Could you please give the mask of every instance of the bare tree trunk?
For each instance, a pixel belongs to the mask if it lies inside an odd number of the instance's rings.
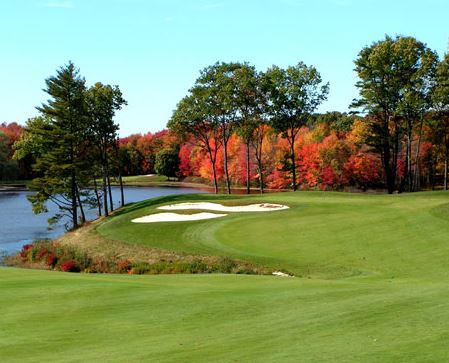
[[[420,186],[420,179],[419,160],[420,148],[422,139],[423,121],[423,119],[421,119],[420,128],[419,134],[417,147],[416,149],[415,162],[414,179],[412,189],[412,191],[416,191],[419,190]]]
[[[76,196],[77,189],[76,182],[76,174],[74,164],[74,147],[72,142],[70,142],[70,151],[71,173],[71,209],[72,219],[73,229],[76,229],[78,226],[77,203]]]
[[[449,164],[448,166],[449,160],[449,136],[447,135],[445,135],[445,152],[444,171],[444,190],[448,191],[448,170]]]
[[[260,194],[263,194],[264,192],[264,186],[263,171],[262,152],[262,142],[260,142],[259,147],[259,148],[256,152],[257,163],[258,165],[259,178],[260,190]]]
[[[216,160],[217,150],[214,151],[214,155],[213,153],[209,143],[208,145],[207,143],[207,150],[209,157],[210,161],[211,161],[213,177],[214,187],[215,194],[218,194],[218,186],[216,172]]]
[[[259,180],[260,194],[264,194],[264,187],[263,182],[264,184],[263,175],[263,163],[262,159],[263,139],[263,134],[260,130],[258,131],[262,133],[259,133],[255,139],[254,150],[255,148],[255,156],[257,164],[257,167],[259,175]]]
[[[106,177],[106,173],[104,170],[103,177],[103,190],[104,208],[104,213],[106,217],[109,215],[108,209],[107,184]]]
[[[111,212],[114,211],[113,202],[113,200],[111,186],[109,172],[107,175],[107,181],[109,196],[110,206],[110,210]]]
[[[293,191],[296,191],[297,189],[296,176],[296,161],[294,144],[295,142],[295,135],[294,130],[292,127],[290,137],[291,137],[290,141],[291,151],[291,160],[292,164],[291,168],[292,174],[292,179]]]
[[[413,184],[412,161],[411,153],[412,143],[412,136],[410,132],[409,132],[407,136],[407,140],[406,161],[406,172],[407,184],[407,188],[409,192],[413,191]]]
[[[118,173],[120,188],[121,202],[121,206],[123,207],[125,203],[124,197],[124,193],[122,177],[122,164],[120,159],[119,150],[119,139],[116,140],[115,149],[118,166]]]
[[[444,190],[447,191],[448,189],[448,160],[449,158],[447,154],[446,154],[445,158],[444,167]]]
[[[222,136],[224,152],[224,169],[228,195],[229,194],[231,194],[230,180],[229,176],[228,167],[228,163],[227,144],[228,142],[226,134],[226,126],[222,124]]]
[[[387,143],[384,139],[383,142],[381,155],[385,174],[385,181],[388,192],[388,194],[392,194],[394,192],[395,180],[391,167],[390,162],[391,164],[391,156],[389,143]]]
[[[73,227],[75,230],[78,226],[78,222],[77,205],[77,201],[76,194],[77,196],[76,184],[75,173],[73,169],[72,170],[72,177],[71,186],[72,202],[71,200],[72,209],[71,207],[72,213],[72,219]]]
[[[250,189],[250,142],[251,141],[247,140],[246,145],[246,170],[247,188],[247,194],[250,194],[251,190]]]
[[[77,186],[76,191],[76,199],[78,200],[78,204],[80,208],[81,216],[81,222],[82,224],[86,223],[86,215],[84,214],[84,210],[83,203],[81,203],[80,191],[79,190]]]
[[[216,173],[216,167],[215,162],[216,161],[212,162],[213,176],[214,186],[214,190],[215,194],[218,194],[218,185]]]
[[[94,185],[94,190],[96,198],[98,210],[98,214],[101,218],[102,214],[101,203],[100,197],[98,192],[98,188],[95,176],[93,179]]]
[[[107,186],[109,194],[109,205],[111,213],[114,210],[112,194],[111,186],[110,181],[110,175],[109,166],[106,153],[105,152],[104,158],[105,157],[106,175]]]
[[[122,178],[121,171],[119,171],[119,182],[120,186],[121,202],[121,206],[123,207],[125,203],[124,194],[123,183]]]

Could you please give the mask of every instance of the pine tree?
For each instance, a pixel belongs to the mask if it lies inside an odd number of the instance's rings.
[[[43,130],[29,130],[41,136],[42,150],[34,166],[35,171],[41,176],[32,181],[32,189],[37,192],[29,198],[33,205],[33,212],[38,213],[47,211],[46,203],[49,199],[58,205],[60,212],[49,221],[53,222],[64,216],[70,217],[72,228],[76,228],[78,224],[78,207],[82,213],[81,195],[80,191],[85,181],[82,175],[86,175],[87,163],[83,155],[85,155],[87,122],[85,96],[85,82],[72,62],[60,68],[56,75],[47,79],[45,92],[50,96],[47,102],[36,108],[50,121]]]

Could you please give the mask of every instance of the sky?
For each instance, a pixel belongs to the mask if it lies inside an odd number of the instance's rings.
[[[116,114],[121,136],[137,133],[155,132],[164,128],[177,104],[193,85],[201,69],[218,61],[247,61],[262,71],[274,64],[283,67],[296,64],[300,61],[316,67],[325,81],[330,83],[329,99],[317,111],[347,111],[350,103],[357,95],[353,62],[362,48],[384,38],[386,34],[414,36],[442,56],[448,49],[449,28],[448,24],[449,0],[230,0],[0,0],[0,122],[17,122],[24,124],[28,118],[39,115],[35,107],[48,100],[48,96],[44,91],[45,79],[55,74],[57,69],[71,61],[78,67],[88,86],[97,82],[119,85],[129,105]]]

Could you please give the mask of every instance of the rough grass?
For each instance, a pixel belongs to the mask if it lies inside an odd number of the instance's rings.
[[[217,255],[241,258],[272,267],[283,267],[304,278],[232,275],[176,275],[142,276],[74,274],[16,269],[0,269],[0,354],[2,362],[64,361],[75,362],[95,361],[108,362],[140,361],[183,362],[448,362],[449,316],[449,194],[442,192],[384,196],[301,192],[252,197],[190,196],[163,198],[131,205],[95,229],[94,235],[129,248],[160,250],[166,253]],[[219,220],[139,225],[129,223],[132,218],[155,212],[158,205],[186,201],[207,200],[227,203],[259,201],[288,204],[289,210],[266,213],[237,213]]]

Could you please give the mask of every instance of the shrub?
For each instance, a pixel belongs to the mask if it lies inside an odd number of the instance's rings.
[[[195,274],[198,273],[205,273],[210,272],[210,269],[208,265],[200,261],[195,261],[191,263],[190,263],[186,272]]]
[[[147,264],[149,263],[140,262],[139,263],[135,263],[129,271],[128,273],[131,274],[144,274],[148,273],[151,269],[151,265]]]
[[[227,257],[222,257],[219,261],[217,265],[217,268],[218,272],[227,273],[231,273],[232,271],[236,266],[236,264],[231,258]]]
[[[41,249],[38,249],[37,255],[36,257],[38,261],[44,260],[43,259],[49,252],[48,250],[44,248],[39,248]]]
[[[7,263],[17,266],[29,266],[30,262],[39,263],[32,266],[36,267],[56,269],[65,272],[112,273],[145,274],[183,274],[188,273],[193,274],[219,272],[223,273],[256,274],[261,272],[250,265],[235,261],[228,257],[222,257],[208,262],[199,257],[193,259],[188,261],[184,260],[179,261],[161,258],[157,263],[137,262],[132,262],[126,258],[118,259],[116,255],[99,256],[92,258],[84,251],[78,247],[64,245],[56,242],[42,241],[38,241],[33,244],[24,245],[20,253],[14,259],[10,258]]]
[[[21,253],[20,251],[20,256],[24,261],[29,259],[29,254],[30,252],[33,248],[33,244],[25,244],[22,248]]]
[[[50,252],[47,256],[46,263],[46,265],[52,268],[54,268],[56,265],[58,261],[57,256],[53,253]]]
[[[108,273],[115,272],[116,268],[116,265],[114,261],[111,261],[103,257],[97,257],[92,260],[90,265],[88,268],[88,272],[97,273]]]
[[[80,269],[75,260],[66,260],[59,265],[60,270],[64,272],[79,272],[80,270]]]
[[[126,259],[122,259],[117,262],[117,269],[119,273],[125,273],[129,271],[131,269],[132,265],[130,261]]]

